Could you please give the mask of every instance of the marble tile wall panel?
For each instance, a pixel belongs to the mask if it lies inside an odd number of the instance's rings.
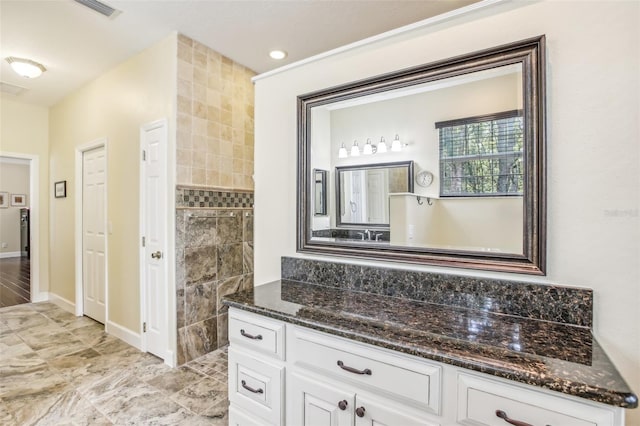
[[[193,185],[222,188],[240,188],[253,190],[254,150],[254,86],[251,79],[256,73],[204,45],[179,33],[177,47],[177,143],[176,162],[177,182],[182,185]],[[230,206],[211,206],[202,207],[228,207]]]
[[[226,308],[220,301],[224,295],[232,294],[253,285],[253,209],[185,209],[177,208],[176,213],[176,278],[178,282],[176,288],[178,343],[178,360],[180,365],[228,343],[226,327],[228,323]]]
[[[289,280],[409,299],[444,305],[454,306],[541,320],[565,323],[588,327],[592,327],[593,293],[591,289],[553,285],[444,274],[349,264],[288,257],[282,257],[281,274],[282,280]]]

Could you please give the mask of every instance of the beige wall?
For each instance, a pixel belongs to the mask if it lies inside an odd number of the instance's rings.
[[[254,129],[253,114],[254,92],[251,80],[255,73],[247,68],[232,61],[209,48],[181,34],[178,45],[178,75],[177,184],[235,189],[253,189],[253,135]]]
[[[50,153],[51,181],[67,180],[67,198],[52,200],[51,211],[51,292],[70,301],[75,301],[75,220],[75,181],[75,152],[78,147],[101,138],[107,138],[107,219],[111,226],[108,235],[108,320],[137,333],[140,329],[139,246],[139,178],[140,164],[139,143],[141,125],[167,117],[169,124],[169,165],[175,160],[171,153],[175,146],[175,112],[177,35],[173,34],[155,45],[114,68],[67,97],[51,109]],[[173,189],[173,172],[169,170],[169,178]]]
[[[522,109],[521,76],[519,72],[468,83],[384,101],[331,111],[330,120],[331,132],[330,145],[325,138],[318,143],[331,151],[332,171],[337,166],[341,166],[414,160],[415,171],[428,170],[434,174],[433,184],[427,188],[416,185],[414,189],[417,194],[428,196],[439,196],[439,133],[435,126],[437,122],[507,111],[515,109]],[[400,152],[388,152],[365,157],[361,156],[338,159],[336,154],[343,140],[349,150],[354,138],[358,140],[361,150],[368,137],[376,145],[384,135],[388,148],[397,133],[403,144],[409,144]],[[331,197],[335,198],[333,185]],[[321,147],[316,147],[315,151],[319,151]]]
[[[640,271],[639,179],[640,131],[638,126],[640,82],[639,50],[640,30],[640,4],[636,2],[540,2],[507,2],[426,28],[341,53],[256,80],[256,128],[255,278],[258,285],[280,277],[280,256],[301,256],[295,250],[296,208],[296,99],[298,95],[403,68],[446,58],[543,34],[547,35],[548,177],[548,265],[546,278],[430,267],[404,266],[413,269],[546,282],[594,289],[594,333],[635,392],[640,392]],[[627,425],[640,424],[640,409],[627,411]]]
[[[21,103],[11,98],[7,95],[1,95],[0,100],[0,153],[24,154],[38,157],[38,179],[39,195],[38,199],[39,219],[38,230],[40,245],[39,249],[38,274],[39,291],[46,292],[49,288],[49,254],[48,250],[49,242],[49,169],[48,157],[49,153],[48,135],[49,129],[49,108]]]
[[[415,196],[397,195],[390,197],[390,238],[391,244],[451,249],[459,248],[465,250],[502,252],[522,254],[523,250],[523,202],[522,197],[472,197],[431,199],[431,205],[423,198],[420,206]]]
[[[26,195],[26,204],[25,208],[29,208],[30,203],[29,184],[30,172],[28,164],[9,163],[4,158],[0,158],[0,192],[7,192],[8,204],[8,208],[0,208],[0,253],[13,253],[21,251],[20,212],[21,207],[11,206],[11,194],[22,194]],[[5,243],[8,247],[3,247]]]

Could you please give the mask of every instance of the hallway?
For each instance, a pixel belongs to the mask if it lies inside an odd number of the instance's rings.
[[[30,262],[29,258],[23,257],[8,258],[0,259],[0,308],[22,304],[30,302]]]
[[[33,304],[25,304],[0,309],[0,425],[223,425],[227,425],[227,355],[225,347],[197,359],[177,369],[172,369],[150,354],[143,353],[114,337],[103,332],[102,325],[86,317],[77,317],[48,302]]]

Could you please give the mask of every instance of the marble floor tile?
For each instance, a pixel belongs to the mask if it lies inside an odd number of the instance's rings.
[[[160,375],[150,380],[149,383],[161,390],[171,393],[177,392],[183,389],[189,385],[197,382],[203,379],[205,376],[201,373],[184,366],[183,366]]]
[[[199,381],[184,388],[171,396],[172,400],[198,414],[203,414],[214,405],[216,405],[222,401],[228,400],[227,384],[208,377]]]
[[[75,317],[49,302],[0,308],[0,426],[42,425],[193,425],[228,425],[228,404],[226,367],[227,357],[226,348],[222,348],[177,369],[172,369],[155,356],[140,351],[104,332],[104,326],[86,317]]]

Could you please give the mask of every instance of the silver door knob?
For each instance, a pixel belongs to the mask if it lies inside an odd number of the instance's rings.
[[[156,252],[151,254],[151,258],[155,259],[159,259],[162,258],[162,252],[160,251],[156,251]]]

